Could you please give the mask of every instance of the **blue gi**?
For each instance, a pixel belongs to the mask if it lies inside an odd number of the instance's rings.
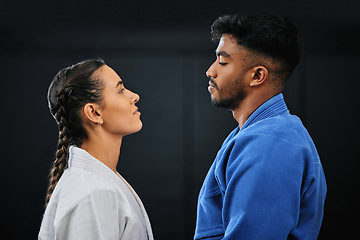
[[[282,94],[278,94],[270,99],[258,108],[247,120],[241,129],[237,128],[231,132],[224,142],[215,159],[205,179],[199,195],[196,228],[194,239],[239,239],[249,240],[269,239],[316,239],[320,230],[326,193],[326,181],[320,160],[315,145],[299,118],[289,113]]]

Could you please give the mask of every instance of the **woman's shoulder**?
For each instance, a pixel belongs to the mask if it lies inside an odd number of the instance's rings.
[[[100,175],[85,170],[72,168],[66,170],[60,179],[54,191],[52,198],[56,199],[60,202],[64,202],[70,205],[76,205],[77,202],[83,201],[90,198],[95,195],[102,193],[108,194],[114,196],[120,194],[115,184],[106,178]]]

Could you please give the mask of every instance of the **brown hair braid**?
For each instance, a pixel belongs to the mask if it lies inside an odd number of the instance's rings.
[[[58,95],[59,97],[59,106],[58,110],[55,114],[56,119],[58,123],[59,129],[59,137],[56,154],[56,157],[49,175],[49,185],[46,198],[46,202],[45,209],[48,203],[56,185],[64,171],[67,167],[68,154],[69,144],[69,138],[68,123],[66,119],[66,114],[65,109],[62,104],[64,101],[64,92],[60,91]]]
[[[97,59],[95,60],[87,60],[76,64],[67,68],[60,70],[51,83],[48,92],[48,102],[50,110],[58,125],[59,129],[59,137],[56,154],[56,157],[49,175],[49,186],[47,192],[45,208],[46,208],[53,192],[64,171],[67,167],[70,144],[80,147],[82,140],[87,138],[87,134],[83,126],[79,110],[87,103],[92,102],[101,103],[101,96],[102,84],[100,80],[93,76],[93,73],[106,63],[101,59]]]

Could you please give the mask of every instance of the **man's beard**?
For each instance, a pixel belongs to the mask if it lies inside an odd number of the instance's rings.
[[[243,83],[242,81],[237,81],[235,86],[233,86],[235,89],[231,91],[231,97],[225,98],[221,98],[221,95],[219,91],[219,95],[217,99],[213,98],[211,98],[211,102],[212,102],[214,106],[219,107],[226,108],[232,110],[236,109],[238,106],[239,102],[245,98],[246,96],[246,94],[244,90]],[[220,91],[219,90],[215,82],[211,80],[215,86],[216,90]],[[228,87],[232,88],[229,86],[228,86]]]
[[[230,98],[226,98],[220,99],[222,98],[216,99],[212,98],[211,101],[212,102],[214,106],[228,109],[233,110],[237,108],[240,101],[244,99],[246,95],[245,94],[243,91],[239,91],[236,95]]]

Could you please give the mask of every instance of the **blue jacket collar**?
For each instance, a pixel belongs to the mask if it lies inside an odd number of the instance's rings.
[[[289,114],[289,111],[284,100],[283,94],[279,93],[268,100],[255,110],[250,116],[241,128],[240,130],[242,130],[261,120],[272,117],[285,114]]]

